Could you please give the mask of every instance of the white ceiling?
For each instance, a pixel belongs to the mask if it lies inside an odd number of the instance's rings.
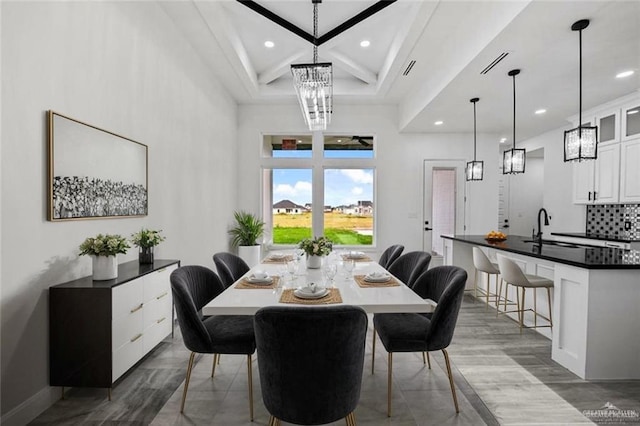
[[[465,1],[447,0],[433,1],[399,0],[319,47],[319,62],[332,62],[334,70],[334,106],[368,103],[398,105],[398,128],[404,132],[469,132],[473,130],[473,108],[469,98],[480,97],[477,107],[478,132],[498,133],[511,140],[513,113],[512,79],[506,75],[509,70],[519,68],[521,73],[516,79],[518,141],[565,125],[567,118],[578,113],[578,33],[570,30],[571,24],[580,19],[590,19],[591,23],[583,32],[583,109],[587,109],[640,89],[640,1],[558,1],[548,0],[526,1]],[[234,0],[185,0],[159,2],[218,79],[222,82],[239,104],[296,102],[289,68],[291,64],[312,62],[313,45]],[[377,0],[325,0],[318,6],[318,37],[371,5]],[[313,6],[311,0],[255,0],[261,5],[309,33],[313,33]],[[485,75],[479,73],[503,51],[509,54]],[[635,75],[625,79],[616,79],[614,75],[623,70],[635,70]],[[411,60],[416,61],[410,73],[403,77],[403,72]],[[266,40],[274,41],[275,47],[268,49],[263,45]],[[360,41],[367,39],[372,44],[367,48],[360,47]],[[533,114],[540,107],[548,111],[542,115]],[[440,126],[433,125],[438,119],[445,122]]]

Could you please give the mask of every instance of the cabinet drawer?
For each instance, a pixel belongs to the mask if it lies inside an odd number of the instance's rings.
[[[143,282],[146,277],[142,277],[116,287],[112,288],[112,319],[115,319],[127,316],[131,313],[141,309],[143,304]]]
[[[139,335],[143,333],[144,327],[144,314],[143,316],[144,309],[141,309],[122,317],[115,319],[112,323],[113,327],[112,332],[112,347],[114,351],[118,349],[132,340],[133,340]]]
[[[164,317],[153,323],[149,328],[145,329],[144,336],[143,335],[144,343],[144,353],[146,354],[150,351],[165,338],[171,333],[171,315]]]
[[[143,312],[144,322],[144,328],[146,329],[150,326],[162,320],[164,318],[170,323],[172,311],[172,303],[171,296],[167,293],[166,295],[155,298],[145,303]]]
[[[143,357],[144,339],[142,334],[140,334],[135,340],[130,341],[120,348],[113,351],[112,380],[114,382],[138,361]]]
[[[177,265],[172,265],[152,273],[145,276],[144,287],[144,300],[148,301],[152,299],[171,292],[170,281],[170,273],[177,268]]]

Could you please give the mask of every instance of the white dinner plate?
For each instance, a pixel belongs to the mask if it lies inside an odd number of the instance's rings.
[[[364,277],[364,281],[377,283],[386,282],[390,280],[391,276],[387,274],[374,273],[370,274],[369,274]]]
[[[361,259],[365,257],[365,253],[363,252],[350,252],[347,254],[347,258],[356,259]]]
[[[270,255],[269,258],[275,260],[280,260],[285,258],[287,256],[284,254],[278,253],[274,253]]]
[[[297,288],[299,289],[294,290],[294,296],[305,299],[318,299],[324,297],[329,294],[329,290],[323,287],[317,287],[315,292],[312,292],[309,287]]]
[[[246,281],[252,284],[260,284],[267,285],[272,283],[273,282],[273,278],[272,277],[260,278],[252,276],[246,277]]]

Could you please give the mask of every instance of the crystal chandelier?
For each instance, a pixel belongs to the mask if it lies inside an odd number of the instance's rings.
[[[510,174],[525,173],[525,164],[526,158],[525,149],[516,149],[516,101],[515,80],[515,76],[520,73],[520,69],[515,69],[508,72],[508,75],[513,78],[513,148],[509,150],[504,151],[503,156],[503,174]]]
[[[312,0],[313,4],[313,21],[314,33],[313,64],[292,64],[291,69],[295,89],[303,114],[306,123],[311,131],[325,130],[330,122],[332,113],[332,98],[333,88],[332,63],[318,63],[317,42],[318,13],[317,8],[321,0]]]
[[[582,119],[582,30],[588,27],[590,20],[584,19],[576,22],[571,26],[571,30],[579,32],[579,116],[578,127],[564,132],[564,162],[573,161],[591,160],[597,158],[597,126],[583,126]]]
[[[467,162],[466,171],[466,181],[479,181],[483,180],[483,161],[477,161],[476,158],[476,104],[479,100],[479,98],[473,98],[469,101],[473,103],[474,111],[474,154],[473,161]]]

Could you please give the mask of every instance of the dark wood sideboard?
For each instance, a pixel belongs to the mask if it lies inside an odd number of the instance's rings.
[[[50,385],[65,387],[104,387],[110,390],[114,382],[133,366],[173,331],[173,307],[169,276],[180,264],[179,260],[158,260],[151,264],[140,264],[137,260],[120,264],[118,268],[118,279],[94,282],[90,276],[49,287],[49,333]]]

